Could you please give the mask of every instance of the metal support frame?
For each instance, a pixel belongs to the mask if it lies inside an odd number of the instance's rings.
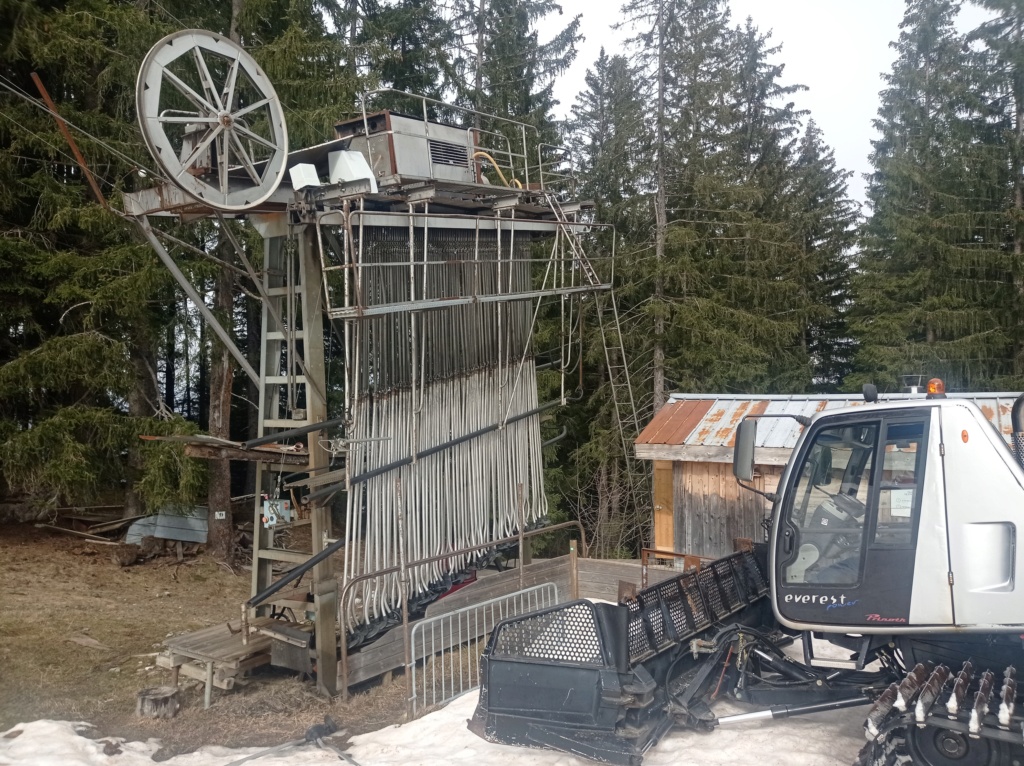
[[[307,432],[310,473],[316,475],[316,467],[330,466],[330,456],[321,444],[326,432],[321,429],[335,421],[327,421],[323,323],[320,301],[320,266],[311,228],[299,226],[292,231],[295,248],[288,247],[284,236],[265,240],[265,259],[261,289],[263,300],[259,389],[260,426],[257,443],[276,432],[283,433]],[[326,558],[313,567],[313,584],[318,690],[331,697],[337,693],[336,627],[337,589],[331,562]],[[296,558],[274,547],[274,531],[262,525],[262,494],[276,496],[283,467],[260,464],[257,470],[253,544],[253,594],[268,588],[273,580],[273,563]],[[321,551],[331,533],[329,506],[315,501],[310,506],[313,556]],[[300,561],[310,557],[299,555]]]
[[[225,346],[242,369],[254,384],[259,384],[260,378],[240,350],[209,308],[156,236],[146,216],[133,219],[156,253],[218,338]]]
[[[284,464],[258,463],[254,517],[252,598],[243,608],[243,621],[268,608],[270,595],[310,570],[319,690],[329,695],[346,691],[347,631],[401,609],[408,648],[409,601],[479,559],[479,553],[515,541],[526,560],[531,536],[567,525],[526,531],[547,512],[540,477],[540,414],[548,405],[538,406],[531,339],[542,299],[558,299],[561,313],[560,404],[568,401],[566,377],[582,367],[581,355],[566,347],[582,338],[580,296],[611,291],[614,266],[589,261],[585,238],[604,227],[582,218],[579,203],[566,203],[551,193],[550,183],[572,182],[557,173],[557,148],[538,144],[536,168],[527,161],[527,125],[503,120],[522,140],[522,149],[508,147],[509,166],[520,165],[526,187],[480,191],[434,178],[428,190],[410,185],[406,212],[373,193],[325,193],[315,198],[273,194],[277,220],[263,219],[266,248],[259,274],[219,212],[190,202],[187,215],[218,218],[262,301],[262,346],[258,374],[169,256],[144,214],[134,219],[156,252],[259,391],[259,431],[255,443],[309,434],[307,494],[313,543],[309,554],[275,548],[273,531],[262,524],[262,495],[276,497],[284,488]],[[334,320],[344,347],[344,408],[339,419],[327,420],[323,316]],[[371,538],[369,527],[348,541],[331,542],[330,508],[325,505],[336,492],[348,492],[346,534],[372,509],[383,519],[373,530],[375,548],[357,549]],[[339,427],[350,450],[341,466],[331,460],[339,450],[325,439],[325,427]],[[367,234],[408,230],[407,253]],[[331,553],[346,549],[344,581],[340,586],[332,569]],[[380,599],[371,609],[348,612],[357,595]],[[481,518],[460,521],[453,509],[482,507]],[[486,495],[483,502],[467,503],[473,476]],[[274,563],[299,565],[274,583]],[[458,456],[466,481],[447,483]],[[185,212],[161,197],[158,213]],[[465,409],[447,423],[432,415]],[[151,195],[125,201],[134,210]],[[467,141],[475,147],[482,134],[477,128]],[[380,422],[398,424],[393,431],[379,428]],[[439,530],[463,530],[448,539]],[[438,456],[451,453],[451,467]],[[529,187],[535,177],[542,191]]]

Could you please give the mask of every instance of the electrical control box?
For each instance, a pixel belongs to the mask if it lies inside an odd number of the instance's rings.
[[[289,523],[295,520],[296,516],[289,499],[264,499],[263,504],[262,522],[265,528],[272,528],[276,526],[280,523]]]

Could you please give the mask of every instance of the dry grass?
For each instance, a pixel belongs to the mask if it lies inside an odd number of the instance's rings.
[[[108,548],[23,525],[0,528],[0,580],[3,584],[4,605],[0,618],[0,732],[20,722],[44,718],[88,721],[96,725],[97,735],[132,739],[161,738],[164,756],[184,752],[209,743],[230,746],[270,746],[299,737],[328,713],[353,735],[401,721],[405,706],[405,683],[381,684],[341,704],[316,697],[314,686],[297,680],[292,673],[271,670],[256,675],[250,684],[231,692],[215,690],[213,707],[203,711],[201,684],[184,680],[183,709],[174,720],[147,720],[134,717],[135,695],[141,688],[167,683],[169,672],[152,666],[166,636],[187,632],[232,619],[249,593],[249,573],[234,574],[203,556],[180,565],[171,559],[159,559],[123,570],[111,561]],[[102,647],[79,645],[71,637],[98,642]]]

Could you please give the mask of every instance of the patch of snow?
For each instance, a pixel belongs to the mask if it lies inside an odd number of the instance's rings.
[[[783,720],[750,722],[722,728],[707,734],[683,731],[672,732],[645,755],[644,766],[732,766],[752,764],[759,766],[850,766],[864,742],[862,730],[864,707]],[[465,694],[444,708],[417,720],[352,738],[347,751],[362,766],[579,766],[592,766],[592,762],[562,753],[488,743],[469,732],[466,724],[477,704],[477,693]],[[76,723],[38,721],[13,727],[22,734],[10,739],[0,732],[0,766],[152,766],[151,756],[159,747],[159,741],[121,743],[122,754],[104,755],[104,742],[85,738],[76,731]],[[251,766],[306,766],[343,763],[336,754],[308,745],[253,760]],[[190,754],[177,756],[165,762],[168,766],[225,766],[234,760],[264,750],[260,748],[234,749],[208,746]],[[746,706],[722,703],[715,708],[720,715],[751,710]]]

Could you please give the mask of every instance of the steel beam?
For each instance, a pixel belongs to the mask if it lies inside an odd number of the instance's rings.
[[[155,234],[146,217],[133,218],[158,256],[203,317],[214,333],[235,359],[253,383],[258,386],[260,382],[259,377],[244,355],[236,345],[230,335],[219,322],[216,317],[164,247]]]

